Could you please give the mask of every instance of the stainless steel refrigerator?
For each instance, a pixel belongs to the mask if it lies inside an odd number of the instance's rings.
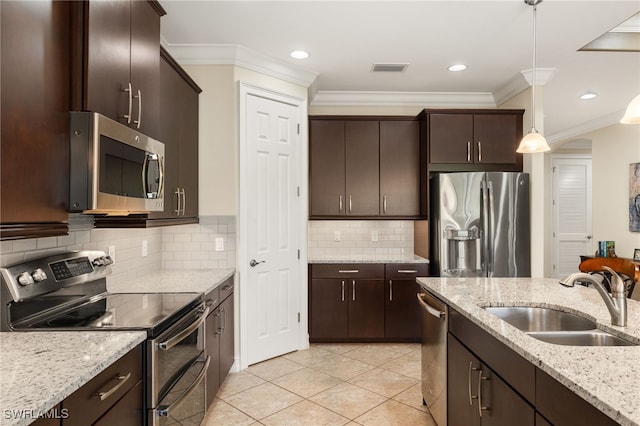
[[[430,185],[430,251],[431,271],[445,277],[530,277],[530,221],[529,176],[525,173],[499,172],[472,172],[470,173],[441,173],[432,175]]]

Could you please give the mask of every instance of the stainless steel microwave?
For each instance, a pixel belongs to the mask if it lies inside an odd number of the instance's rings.
[[[164,180],[164,144],[124,125],[97,113],[75,111],[70,113],[70,211],[99,214],[124,215],[164,210],[163,184]]]

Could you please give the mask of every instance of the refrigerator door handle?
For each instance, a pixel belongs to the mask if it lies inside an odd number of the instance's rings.
[[[483,276],[488,276],[489,271],[491,270],[490,266],[491,264],[489,244],[492,238],[490,230],[490,220],[489,216],[490,210],[489,190],[484,179],[481,183],[481,201],[482,227],[481,240],[482,248],[481,259]]]
[[[495,243],[495,219],[493,216],[495,209],[493,186],[493,181],[488,181],[487,185],[488,205],[487,216],[488,228],[488,232],[490,239],[487,240],[487,249],[488,251],[487,256],[489,260],[487,267],[488,276],[492,276],[494,271],[493,258],[493,250],[490,249],[490,247],[494,247]]]

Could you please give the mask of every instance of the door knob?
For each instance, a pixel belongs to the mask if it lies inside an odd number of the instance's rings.
[[[252,259],[249,263],[250,266],[253,267],[257,266],[259,264],[267,262],[265,261],[257,261],[254,259]]]
[[[587,239],[589,240],[592,239],[592,235],[587,235],[586,238]]]

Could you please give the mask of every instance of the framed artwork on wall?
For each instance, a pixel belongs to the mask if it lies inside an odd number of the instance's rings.
[[[633,259],[635,261],[640,261],[640,249],[636,248],[635,250],[634,248],[634,252]]]
[[[640,163],[630,163],[629,180],[629,232],[640,232]]]

